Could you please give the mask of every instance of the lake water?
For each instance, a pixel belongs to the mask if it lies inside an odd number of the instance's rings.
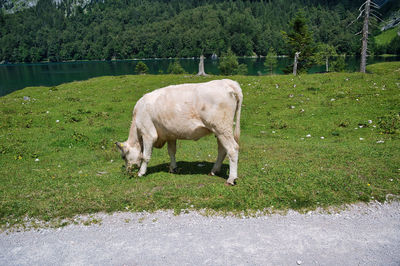
[[[136,65],[139,60],[125,60],[121,61],[94,61],[76,62],[54,63],[20,64],[12,64],[0,65],[0,97],[13,91],[30,86],[53,86],[68,82],[83,80],[99,76],[115,76],[120,75],[135,74],[134,70]],[[265,75],[267,72],[264,66],[264,58],[239,58],[239,63],[246,64],[248,68],[248,75]],[[169,65],[175,59],[153,59],[149,60],[142,60],[149,68],[149,74],[155,74],[166,73]],[[197,59],[179,59],[180,63],[187,73],[197,73],[199,60]],[[218,64],[218,60],[205,59],[205,72],[211,74],[219,75]],[[278,58],[278,64],[274,71],[277,74],[282,74],[284,68],[292,62],[293,59],[287,58]],[[359,67],[359,59],[354,57],[347,57],[346,62],[348,71],[357,71]],[[387,61],[400,61],[400,56],[396,57],[372,57],[368,58],[368,64]],[[324,71],[324,66],[315,66],[308,72],[313,73]]]

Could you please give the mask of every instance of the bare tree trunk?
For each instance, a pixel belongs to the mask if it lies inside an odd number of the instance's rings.
[[[199,71],[197,75],[200,76],[209,76],[205,73],[204,66],[204,55],[202,55],[200,56]]]
[[[295,55],[294,60],[293,71],[293,75],[295,76],[297,75],[297,71],[298,59],[301,52],[296,52]]]
[[[362,35],[363,33],[362,40],[361,59],[360,68],[360,72],[365,73],[366,71],[367,52],[368,38],[368,34],[369,34],[368,30],[369,24],[370,10],[371,0],[366,0],[365,4],[364,21],[363,26],[363,30]]]

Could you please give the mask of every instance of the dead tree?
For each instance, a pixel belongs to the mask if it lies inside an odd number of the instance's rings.
[[[301,52],[295,52],[294,62],[293,67],[293,75],[295,76],[297,75],[297,71],[298,59]]]
[[[381,20],[377,15],[372,12],[376,12],[375,8],[376,9],[379,9],[379,6],[371,0],[367,0],[360,6],[359,10],[360,12],[356,20],[351,23],[352,24],[363,16],[364,18],[362,31],[361,31],[355,35],[357,35],[362,33],[362,39],[361,37],[362,42],[361,55],[360,72],[365,73],[366,71],[366,67],[368,48],[368,42],[369,32],[370,20],[371,16],[375,17],[376,19]]]
[[[200,56],[199,71],[197,75],[200,76],[209,76],[205,73],[204,66],[204,55],[202,55]]]

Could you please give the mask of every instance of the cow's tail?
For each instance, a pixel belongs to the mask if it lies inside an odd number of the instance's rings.
[[[232,87],[234,89],[235,97],[237,102],[235,116],[236,116],[236,120],[234,132],[234,137],[235,141],[239,144],[240,134],[240,124],[241,108],[243,97],[242,91],[240,87],[239,83],[235,82],[234,83]]]

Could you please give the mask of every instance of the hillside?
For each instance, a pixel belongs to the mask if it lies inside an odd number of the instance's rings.
[[[400,26],[398,26],[384,31],[380,34],[376,36],[375,37],[375,41],[376,45],[380,46],[387,45],[394,39],[398,36],[398,32],[400,32]]]
[[[0,61],[11,62],[63,61],[72,60],[103,60],[141,58],[196,57],[203,53],[207,56],[214,54],[220,55],[231,47],[234,53],[241,56],[265,55],[271,46],[281,55],[289,54],[280,31],[287,31],[289,23],[301,9],[305,14],[315,42],[327,43],[336,46],[339,53],[353,54],[358,53],[360,46],[358,39],[353,35],[362,28],[359,22],[349,26],[358,14],[358,8],[362,1],[338,0],[331,1],[323,0],[228,1],[216,0],[194,0],[180,1],[176,0],[88,1],[49,0],[27,1],[4,1],[0,14]],[[392,2],[386,2],[385,7]]]

